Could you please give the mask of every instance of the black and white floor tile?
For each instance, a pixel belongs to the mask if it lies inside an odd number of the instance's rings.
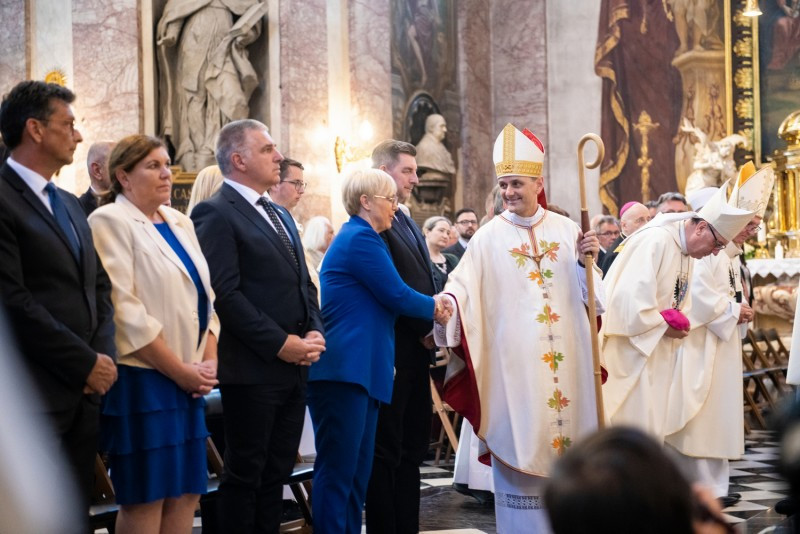
[[[741,534],[766,534],[788,523],[786,518],[774,511],[774,505],[788,494],[788,485],[777,472],[778,454],[778,445],[772,432],[754,431],[747,437],[745,454],[741,460],[731,463],[731,492],[740,493],[742,498],[736,505],[722,510],[726,518]],[[472,498],[461,495],[452,489],[453,475],[453,462],[436,465],[430,460],[422,468],[420,531],[431,533],[492,534],[496,532],[494,522],[494,509],[492,505],[482,505]]]

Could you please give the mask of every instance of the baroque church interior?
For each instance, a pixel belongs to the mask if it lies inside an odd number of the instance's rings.
[[[322,259],[356,216],[347,201],[354,177],[372,167],[387,171],[372,150],[391,138],[412,145],[415,177],[406,191],[364,193],[392,204],[390,214],[425,261],[431,290],[420,289],[408,280],[391,239],[382,240],[403,281],[432,301],[434,330],[413,336],[433,359],[422,383],[424,457],[411,487],[418,487],[418,520],[395,532],[615,532],[583,517],[585,530],[541,523],[501,528],[501,507],[541,512],[555,502],[558,483],[517,495],[496,487],[497,469],[478,460],[489,456],[512,472],[545,481],[552,462],[588,434],[565,438],[560,429],[579,426],[577,396],[599,407],[599,424],[640,426],[615,404],[616,357],[610,338],[640,339],[644,331],[616,331],[615,311],[638,325],[649,313],[630,305],[638,295],[622,296],[623,287],[657,287],[668,260],[642,253],[624,273],[626,245],[641,227],[676,224],[674,250],[689,262],[731,254],[721,285],[691,299],[692,303],[722,295],[714,316],[697,320],[681,302],[698,284],[680,260],[670,312],[689,318],[683,330],[660,310],[672,346],[674,375],[661,381],[698,399],[692,417],[722,388],[726,393],[714,432],[734,443],[735,454],[689,454],[688,445],[660,432],[660,443],[687,482],[726,481],[710,498],[709,513],[719,530],[704,530],[693,516],[693,532],[793,532],[800,503],[796,427],[800,409],[792,405],[800,379],[800,333],[794,333],[800,275],[800,0],[114,0],[3,0],[0,4],[0,94],[6,96],[25,79],[69,88],[74,151],[53,170],[52,183],[77,197],[99,200],[96,155],[135,134],[159,140],[151,148],[163,156],[172,186],[164,202],[188,222],[202,266],[192,271],[176,248],[173,262],[209,288],[208,336],[220,339],[220,363],[227,353],[224,285],[213,255],[234,254],[216,246],[200,211],[189,213],[232,177],[220,140],[227,125],[250,118],[290,166],[279,171],[289,188],[255,192],[279,207],[252,210],[277,243],[287,245],[302,281],[320,292],[313,300],[332,353],[334,332]],[[477,352],[499,350],[492,336],[516,335],[528,323],[492,324],[473,339],[471,312],[485,319],[495,308],[475,292],[508,280],[499,270],[478,274],[479,283],[463,291],[478,303],[467,306],[453,287],[461,280],[456,263],[475,260],[494,216],[531,235],[555,213],[572,234],[580,282],[543,263],[555,259],[560,243],[535,240],[509,253],[547,302],[536,343],[550,341],[547,382],[566,387],[554,344],[574,335],[554,328],[560,316],[549,312],[560,287],[576,286],[579,312],[560,311],[562,320],[577,321],[578,365],[566,357],[562,372],[584,365],[586,382],[567,401],[559,388],[544,428],[559,434],[523,433],[507,440],[537,439],[555,443],[544,471],[507,462],[493,440],[492,377]],[[81,514],[57,500],[66,471],[49,451],[0,438],[0,524],[14,525],[8,532],[55,532]],[[281,532],[384,532],[372,518],[389,515],[367,487],[363,525],[319,525],[314,516],[329,517],[315,498],[321,437],[314,409],[319,389],[311,389],[293,472],[283,480]],[[193,509],[192,533],[230,532],[217,512],[220,483],[232,453],[225,452],[224,389],[187,390],[205,402],[201,412],[207,427],[207,487]],[[28,353],[20,333],[9,279],[25,279],[24,260],[0,267],[0,336],[10,355],[19,352],[23,363],[0,363],[0,400],[34,393],[20,390]],[[97,532],[128,531],[126,503],[117,502],[107,449],[96,453],[90,528]],[[541,184],[531,214],[515,210],[514,184],[502,177],[527,176]],[[36,441],[47,428],[29,429],[27,414],[0,415],[0,433]],[[402,378],[402,317],[390,332],[395,398]],[[733,349],[707,356],[716,322],[736,310],[725,335]],[[461,371],[478,378],[469,403],[447,389]],[[29,133],[11,142],[4,128],[4,157],[21,163]],[[117,285],[102,246],[102,217],[88,217],[98,256]],[[703,474],[685,458],[724,460],[724,474]],[[689,225],[699,225],[714,247],[694,255]],[[376,406],[379,466],[385,407],[397,401],[371,396]],[[691,345],[695,325],[704,333],[695,363],[679,368]],[[313,368],[326,357],[324,344],[308,350],[309,384],[317,384]],[[753,205],[735,201],[752,175],[760,184]],[[435,332],[456,318],[457,340],[446,347]],[[116,317],[118,368],[158,366],[124,359]],[[717,359],[732,360],[733,378],[720,387]],[[224,387],[232,377],[215,363],[207,379]],[[324,248],[309,247],[306,239],[321,220]],[[202,194],[203,175],[219,162],[214,189]],[[632,341],[643,364],[661,350]],[[512,352],[527,352],[544,368],[539,349],[518,342]],[[585,310],[594,312],[597,291],[599,324],[587,326]],[[591,230],[595,244],[587,261],[583,241]],[[0,235],[28,235],[9,222]],[[125,168],[118,193],[131,198]],[[26,253],[0,244],[8,259]],[[636,276],[653,262],[652,279]],[[49,117],[28,118],[46,128]],[[57,220],[58,206],[43,200]],[[111,289],[115,309],[124,301]],[[692,427],[688,415],[677,433]],[[509,413],[529,408],[512,404]],[[355,513],[361,519],[363,494]]]

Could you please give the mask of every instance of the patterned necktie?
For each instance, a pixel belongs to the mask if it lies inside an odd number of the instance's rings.
[[[257,202],[257,204],[261,205],[272,223],[280,239],[288,250],[294,261],[295,266],[299,268],[299,264],[296,252],[285,230],[281,223],[273,205],[266,198],[262,197]]]
[[[45,186],[49,199],[51,208],[56,222],[66,236],[72,253],[77,261],[80,261],[80,245],[66,209],[60,198],[57,194],[56,187],[51,181]]]

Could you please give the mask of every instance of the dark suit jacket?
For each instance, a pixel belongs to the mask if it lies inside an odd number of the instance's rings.
[[[97,199],[93,193],[91,187],[86,190],[78,199],[87,217],[97,208]]]
[[[56,191],[67,210],[81,245],[80,265],[69,248],[67,239],[52,215],[13,169],[7,165],[0,167],[0,297],[7,311],[24,359],[49,411],[69,410],[80,402],[83,388],[99,352],[115,357],[113,311],[110,296],[110,282],[96,254],[86,217],[76,197],[60,189]]]
[[[411,240],[404,230],[395,222],[390,229],[380,234],[388,246],[395,266],[402,279],[413,289],[426,295],[433,295],[443,289],[436,287],[431,270],[431,263],[423,235],[413,221],[400,210],[394,215],[404,218],[417,238],[415,242]],[[418,367],[425,366],[432,361],[433,353],[422,345],[419,340],[430,332],[433,326],[432,322],[400,315],[395,326],[395,367]]]
[[[607,273],[616,258],[619,253],[615,252],[618,247],[625,238],[623,235],[620,235],[608,248],[601,262],[598,263],[604,275]]]
[[[225,183],[220,191],[210,199],[195,206],[191,215],[201,247],[209,265],[212,287],[216,294],[215,306],[221,325],[218,378],[222,385],[265,384],[283,383],[297,376],[298,366],[282,361],[277,355],[290,334],[302,336],[314,329],[324,334],[315,285],[310,280],[299,235],[291,216],[280,207],[276,207],[283,223],[293,239],[300,269],[295,266],[290,254],[273,228],[253,206],[233,188]],[[300,367],[304,377],[308,367]]]
[[[466,249],[462,245],[459,240],[453,245],[444,249],[443,252],[454,255],[460,260],[465,252]]]

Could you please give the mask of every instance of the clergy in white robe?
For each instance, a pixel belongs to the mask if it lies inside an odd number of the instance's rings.
[[[719,252],[751,219],[753,213],[727,206],[727,195],[717,194],[699,213],[661,214],[625,241],[624,247],[604,279],[609,313],[605,315],[600,335],[603,357],[608,376],[603,392],[606,418],[611,425],[625,424],[641,428],[663,444],[668,415],[675,407],[670,405],[669,388],[675,378],[677,353],[683,339],[688,333],[688,324],[679,327],[671,318],[687,314],[691,306],[690,285],[694,260]]]
[[[692,466],[698,479],[711,489],[715,497],[728,496],[729,474],[728,460],[740,458],[744,451],[744,422],[743,417],[741,332],[737,325],[746,325],[753,317],[753,310],[742,296],[738,258],[745,240],[757,234],[774,182],[774,172],[769,166],[756,173],[753,164],[749,163],[742,168],[735,188],[728,202],[734,207],[756,211],[751,220],[731,241],[723,252],[715,256],[708,256],[696,262],[690,290],[692,303],[688,315],[692,328],[678,352],[675,377],[671,385],[665,442],[685,457],[684,463]]]
[[[541,497],[543,481],[553,461],[584,435],[597,428],[589,325],[586,312],[585,269],[578,263],[585,253],[597,254],[599,243],[593,231],[583,236],[574,221],[544,209],[536,201],[543,188],[541,173],[543,149],[536,138],[507,125],[494,147],[499,186],[508,209],[478,230],[457,267],[450,275],[444,292],[453,298],[457,311],[446,330],[436,329],[437,344],[459,347],[448,365],[444,394],[446,401],[469,420],[491,457],[498,533],[549,531]],[[601,271],[593,271],[599,314],[603,311]]]

